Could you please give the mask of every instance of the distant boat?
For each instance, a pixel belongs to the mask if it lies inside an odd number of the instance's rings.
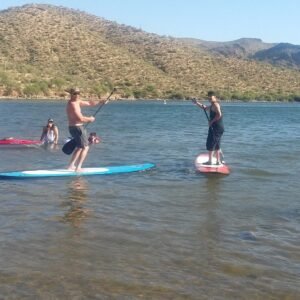
[[[164,104],[167,104],[166,100],[164,100]]]

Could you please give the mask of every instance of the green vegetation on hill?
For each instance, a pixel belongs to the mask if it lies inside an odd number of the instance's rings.
[[[125,98],[171,98],[182,99],[190,97],[203,97],[210,88],[216,90],[223,99],[242,99],[291,100],[300,96],[300,72],[292,69],[275,67],[271,65],[232,57],[225,57],[211,53],[196,46],[171,37],[166,37],[148,33],[132,27],[119,24],[75,10],[47,5],[36,5],[32,4],[0,11],[0,96],[25,97],[65,97],[65,89],[71,86],[79,86],[87,96],[98,96],[106,94],[113,86],[118,86],[119,96]]]

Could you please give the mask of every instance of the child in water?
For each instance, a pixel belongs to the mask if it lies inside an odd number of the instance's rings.
[[[96,134],[96,132],[91,132],[89,136],[88,140],[90,144],[96,144],[100,143],[101,140],[100,137],[99,138]]]

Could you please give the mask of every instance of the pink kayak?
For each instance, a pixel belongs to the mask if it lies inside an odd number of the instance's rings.
[[[5,138],[0,140],[0,146],[15,145],[25,145],[23,146],[32,145],[41,145],[42,143],[41,141],[37,140],[20,139],[14,138]]]

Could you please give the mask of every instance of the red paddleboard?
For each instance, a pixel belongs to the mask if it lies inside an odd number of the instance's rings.
[[[0,146],[13,145],[38,145],[42,144],[42,142],[38,140],[32,140],[20,139],[10,138],[0,139]]]
[[[230,174],[230,168],[226,165],[224,161],[219,165],[215,165],[213,164],[211,165],[203,164],[208,161],[209,158],[208,153],[204,153],[206,154],[199,154],[196,159],[195,162],[195,166],[197,170],[198,171],[202,173],[209,173],[222,174],[226,175]],[[213,157],[213,161],[211,162],[215,163],[217,158]]]

